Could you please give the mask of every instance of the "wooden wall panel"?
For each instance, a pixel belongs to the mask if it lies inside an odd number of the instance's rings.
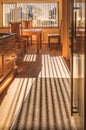
[[[63,5],[62,8],[63,6],[62,11],[63,25],[62,38],[63,47],[62,48],[62,55],[68,59],[70,58],[70,54],[69,41],[69,37],[68,30],[70,26],[70,17],[71,19],[70,12],[70,0],[62,0],[65,2],[61,4]]]

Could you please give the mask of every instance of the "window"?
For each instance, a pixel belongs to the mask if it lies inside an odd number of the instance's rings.
[[[32,20],[32,26],[35,27],[58,27],[58,11],[59,13],[58,9],[59,7],[58,3],[4,3],[3,6],[3,26],[5,26],[5,27],[9,25],[9,21],[19,21],[28,20]]]
[[[75,3],[74,4],[74,10],[76,13],[77,22],[76,25],[78,27],[84,27],[85,23],[84,25],[85,17],[85,3],[80,3],[82,2],[78,3],[77,2]]]

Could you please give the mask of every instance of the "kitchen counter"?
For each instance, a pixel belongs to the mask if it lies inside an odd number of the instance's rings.
[[[0,33],[0,40],[10,37],[16,34],[14,33]]]
[[[17,70],[16,68],[17,68],[16,64],[16,60],[17,56],[16,58],[15,43],[15,33],[0,33],[0,95],[3,91],[8,85],[12,80],[13,79],[15,75]]]

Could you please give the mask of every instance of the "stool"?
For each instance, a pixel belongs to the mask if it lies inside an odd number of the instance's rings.
[[[59,43],[60,45],[61,41],[60,38],[61,40],[60,35],[61,34],[48,34],[48,45],[50,48],[51,40],[52,39],[57,39],[57,43]]]

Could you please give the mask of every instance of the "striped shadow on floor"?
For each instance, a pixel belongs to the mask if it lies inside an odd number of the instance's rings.
[[[14,109],[13,118],[12,123],[10,127],[10,130],[56,130],[77,130],[75,121],[72,116],[71,118],[70,109],[71,109],[70,102],[70,96],[71,92],[70,83],[70,73],[68,68],[63,57],[60,56],[52,57],[49,55],[41,55],[41,65],[39,73],[33,77],[30,77],[29,73],[25,78],[25,74],[23,78],[23,74],[22,72],[22,77],[19,78],[19,74],[15,79],[14,82],[16,82],[17,89],[16,102]],[[36,55],[26,55],[23,62],[35,62],[37,57]]]

